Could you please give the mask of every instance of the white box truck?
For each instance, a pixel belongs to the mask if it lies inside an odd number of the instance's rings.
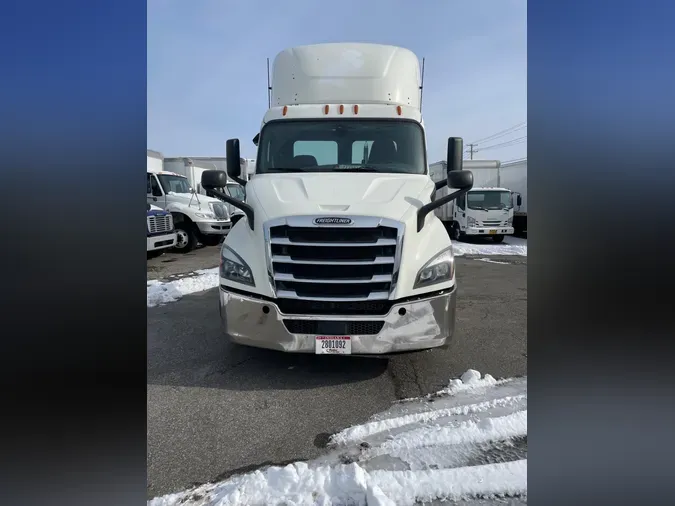
[[[474,184],[471,190],[464,196],[436,209],[435,213],[444,224],[453,239],[458,240],[466,236],[490,236],[494,242],[502,242],[505,236],[514,234],[513,221],[513,207],[510,189],[502,187],[500,180],[500,162],[496,160],[464,160],[464,169],[471,170],[474,180]],[[447,168],[447,164],[444,160],[430,165],[430,175],[434,182],[443,182]],[[451,190],[446,187],[439,190],[435,198],[441,198]]]
[[[237,223],[226,238],[221,249],[219,303],[223,333],[236,343],[290,352],[325,354],[382,354],[428,349],[447,345],[454,332],[457,285],[451,240],[433,210],[464,194],[473,184],[471,172],[462,170],[462,138],[449,137],[446,182],[456,191],[432,202],[436,186],[429,176],[425,130],[421,112],[421,76],[418,58],[408,49],[375,44],[331,43],[290,48],[279,53],[273,63],[270,105],[257,136],[256,170],[246,185],[246,203],[235,200],[224,194],[220,197],[243,210],[246,217]],[[226,144],[227,172],[209,170],[202,175],[202,187],[215,189],[241,174],[239,139],[229,139]],[[364,160],[365,143],[370,147]]]
[[[513,192],[514,196],[514,213],[513,224],[516,235],[527,235],[527,159],[502,164],[501,169],[501,176],[503,184]]]

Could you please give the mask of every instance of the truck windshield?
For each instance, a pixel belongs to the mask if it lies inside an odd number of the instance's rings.
[[[467,205],[469,209],[480,210],[488,210],[507,209],[512,207],[512,200],[510,192],[502,191],[470,191],[467,195]]]
[[[173,192],[176,193],[190,193],[189,189],[190,187],[187,178],[179,176],[169,175],[163,174],[159,174],[158,178],[163,189],[165,193]]]
[[[245,200],[245,195],[244,191],[242,187],[238,185],[228,185],[226,189],[227,193],[232,197],[238,200],[243,201]]]
[[[421,174],[426,173],[426,156],[424,136],[421,126],[417,122],[401,120],[285,120],[270,122],[261,131],[256,173],[311,172],[371,172]]]

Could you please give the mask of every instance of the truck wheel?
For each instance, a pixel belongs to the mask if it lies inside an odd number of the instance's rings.
[[[194,225],[191,222],[183,221],[175,224],[175,227],[177,235],[177,240],[174,249],[176,252],[183,253],[188,253],[195,249],[198,242]]]
[[[504,238],[504,235],[494,235],[492,238],[495,243],[499,243],[503,242]]]
[[[451,240],[455,241],[459,241],[462,235],[459,227],[455,222],[452,227],[450,231],[450,234]]]
[[[216,246],[220,243],[223,238],[223,236],[219,235],[210,235],[200,234],[199,241],[205,246]]]

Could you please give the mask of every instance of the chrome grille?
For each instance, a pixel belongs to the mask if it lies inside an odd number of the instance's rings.
[[[490,220],[488,221],[484,221],[482,222],[484,226],[500,226],[502,222],[501,220]]]
[[[151,234],[170,233],[173,229],[173,220],[170,214],[164,215],[155,215],[147,216],[147,225],[148,233]]]
[[[270,276],[279,299],[300,299],[316,301],[332,301],[339,302],[388,300],[396,281],[399,250],[403,234],[402,225],[392,222],[382,225],[385,220],[374,218],[355,219],[357,226],[302,226],[311,223],[311,217],[298,217],[290,220],[293,224],[268,225],[267,232],[269,243]]]
[[[226,208],[225,204],[221,203],[209,203],[210,206],[217,219],[224,220],[229,219],[229,215]]]

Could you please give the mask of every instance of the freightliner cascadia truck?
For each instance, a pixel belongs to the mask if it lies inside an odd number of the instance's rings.
[[[246,186],[245,203],[223,194],[217,196],[243,211],[245,216],[230,230],[221,248],[219,303],[223,332],[235,343],[290,352],[325,354],[378,355],[446,346],[454,333],[457,287],[452,242],[433,210],[467,193],[473,185],[472,173],[462,170],[462,138],[448,138],[446,179],[435,183],[429,176],[425,130],[421,112],[422,79],[418,57],[407,49],[376,44],[330,43],[284,49],[274,60],[269,95],[270,106],[253,141],[257,146],[256,169],[247,182],[241,178],[239,139],[229,139],[226,144],[227,172],[214,170],[202,173],[202,186],[215,192],[230,178]],[[447,185],[452,191],[436,200],[436,191]]]

